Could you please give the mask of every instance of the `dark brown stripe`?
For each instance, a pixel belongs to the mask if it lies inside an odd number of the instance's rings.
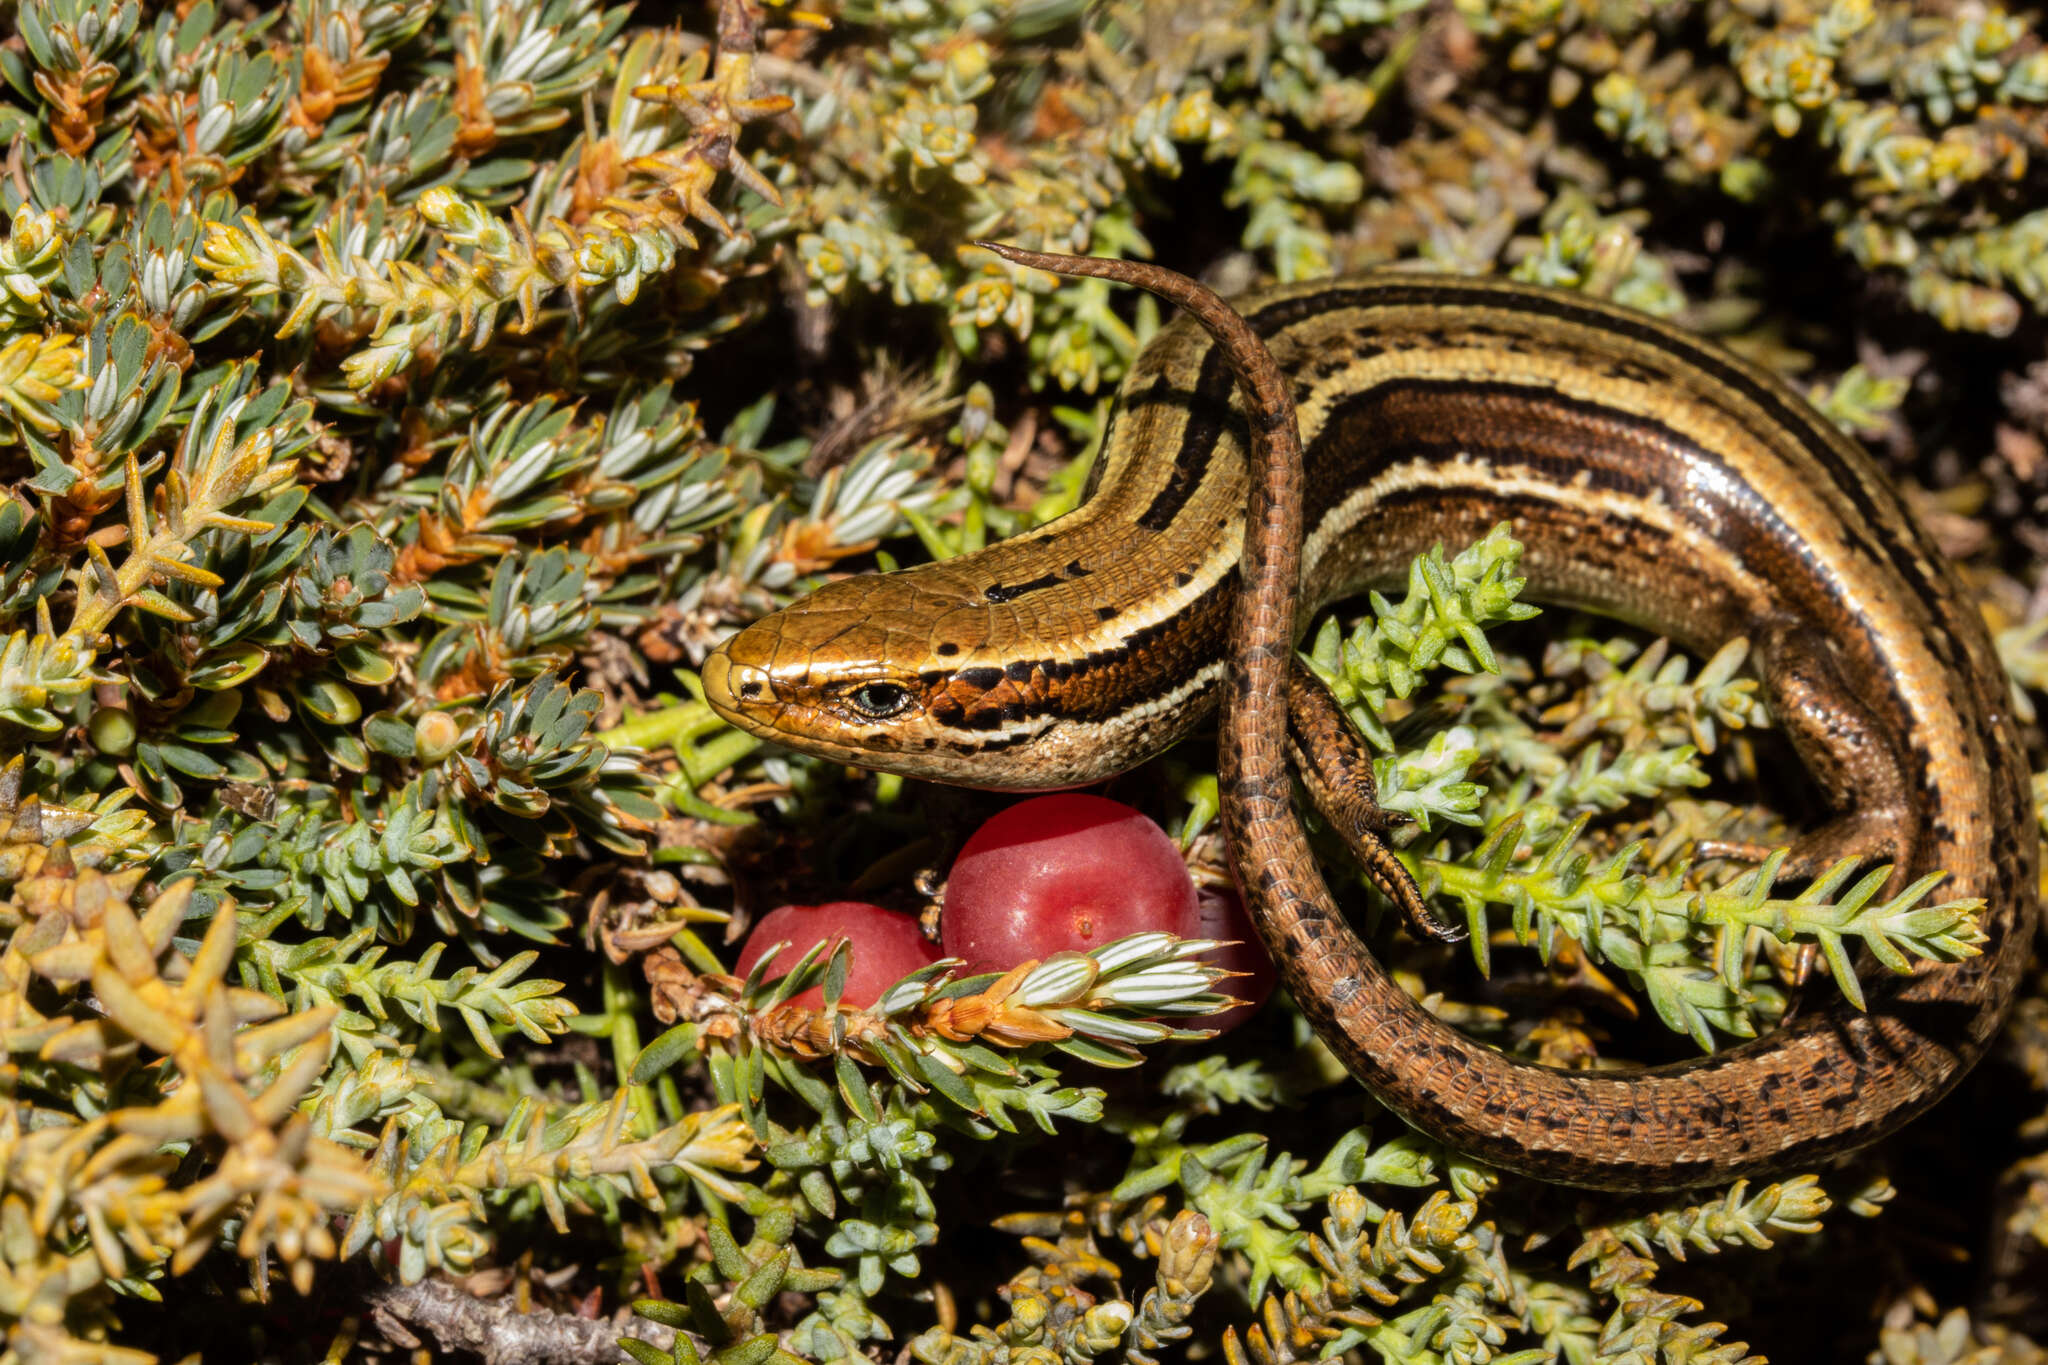
[[[1232,415],[1228,404],[1234,383],[1220,351],[1212,345],[1205,351],[1194,390],[1190,393],[1172,387],[1163,373],[1149,390],[1138,398],[1147,403],[1164,401],[1187,407],[1180,440],[1167,481],[1136,521],[1141,528],[1158,534],[1168,530],[1208,473],[1216,444]]]
[[[1013,585],[994,583],[987,585],[983,591],[983,599],[990,604],[1006,603],[1028,594],[1055,586],[1065,580],[1057,572],[1045,574],[1029,581]]]
[[[1007,684],[1012,689],[1005,699],[968,701],[949,695],[927,712],[935,721],[956,728],[978,730],[1049,713],[1089,722],[1106,721],[1180,688],[1199,670],[1199,661],[1213,659],[1221,647],[1235,573],[1170,616],[1132,633],[1114,647],[1080,657],[1013,660],[1001,668],[977,667],[950,674],[927,672],[923,681],[939,685],[950,679],[980,693],[992,693]],[[1173,663],[1184,660],[1196,666],[1174,669]]]
[[[1335,288],[1275,302],[1247,319],[1262,336],[1270,336],[1311,316],[1338,309],[1458,307],[1492,308],[1557,320],[1598,332],[1617,334],[1672,356],[1678,363],[1701,371],[1758,407],[1781,428],[1794,434],[1807,454],[1831,476],[1831,484],[1849,499],[1859,516],[1845,524],[1845,533],[1860,540],[1866,553],[1891,565],[1925,599],[1940,590],[1929,554],[1892,499],[1874,497],[1862,470],[1842,450],[1839,436],[1794,395],[1744,368],[1724,351],[1623,309],[1590,305],[1564,297],[1482,285],[1448,287],[1399,283]],[[1956,665],[1954,641],[1943,638],[1930,642],[1945,664]]]

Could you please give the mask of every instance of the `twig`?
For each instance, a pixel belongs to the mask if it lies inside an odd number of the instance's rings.
[[[479,1299],[444,1281],[430,1280],[411,1285],[383,1285],[366,1295],[375,1323],[388,1340],[409,1350],[423,1344],[411,1327],[431,1335],[441,1351],[463,1350],[480,1355],[487,1365],[616,1365],[625,1357],[616,1343],[623,1336],[644,1340],[664,1350],[672,1346],[675,1330],[625,1313],[604,1319],[587,1319],[542,1308],[521,1312],[511,1294]],[[701,1356],[709,1354],[710,1346],[693,1338]]]

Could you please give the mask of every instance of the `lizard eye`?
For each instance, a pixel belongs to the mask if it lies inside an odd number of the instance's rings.
[[[855,709],[871,719],[886,719],[897,715],[908,709],[912,701],[910,692],[900,684],[877,681],[863,684],[848,694],[848,699]]]

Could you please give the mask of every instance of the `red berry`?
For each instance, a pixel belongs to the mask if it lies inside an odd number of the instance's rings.
[[[1203,955],[1203,963],[1243,974],[1220,982],[1214,989],[1247,1002],[1241,1006],[1210,1016],[1186,1020],[1189,1027],[1215,1028],[1219,1033],[1227,1032],[1248,1021],[1274,990],[1279,976],[1236,890],[1204,888],[1199,893],[1195,936],[1232,944]]]
[[[874,1004],[888,987],[939,957],[937,949],[923,938],[915,917],[859,902],[834,902],[816,906],[782,906],[768,913],[753,927],[742,949],[734,974],[745,977],[774,944],[788,942],[769,967],[770,974],[781,975],[794,968],[806,952],[820,942],[850,941],[851,949],[842,1003],[861,1009]],[[814,1008],[823,1007],[822,987],[812,987],[793,997],[793,1003]]]
[[[965,959],[970,971],[1002,970],[1065,950],[1094,950],[1132,933],[1159,929],[1185,937],[1195,933],[1196,901],[1193,881],[1175,843],[1156,823],[1126,805],[1090,794],[1062,793],[1023,800],[989,819],[967,842],[953,866],[946,887],[940,935],[946,955]]]

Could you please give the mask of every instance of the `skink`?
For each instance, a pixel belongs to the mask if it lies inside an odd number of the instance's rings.
[[[1246,330],[1226,346],[1233,310],[1164,270],[999,249],[1018,263],[1139,283],[1201,313],[1165,326],[1132,364],[1088,501],[1046,527],[946,562],[838,581],[740,632],[707,659],[702,680],[713,708],[743,729],[845,763],[982,788],[1047,789],[1098,781],[1158,753],[1226,698],[1222,787],[1237,872],[1257,924],[1301,1008],[1357,1078],[1415,1128],[1500,1167],[1569,1184],[1629,1191],[1682,1188],[1805,1164],[1871,1143],[1938,1101],[1983,1054],[2011,1005],[2037,919],[2036,833],[2026,764],[1989,634],[1946,564],[1872,460],[1771,373],[1666,323],[1587,297],[1500,281],[1389,273],[1271,289],[1237,301]],[[1630,1071],[1568,1072],[1512,1059],[1435,1020],[1393,982],[1334,908],[1291,808],[1284,737],[1295,610],[1400,580],[1418,552],[1472,541],[1504,520],[1524,542],[1530,597],[1620,617],[1704,653],[1741,634],[1754,641],[1765,698],[1836,812],[1796,845],[1788,869],[1810,872],[1847,853],[1895,863],[1897,879],[1945,868],[1945,894],[1984,900],[1982,953],[1866,987],[1867,1008],[1822,1007],[1752,1042],[1684,1063]],[[1264,450],[1261,487],[1248,489],[1247,454],[1295,435],[1275,413],[1292,398],[1301,454]],[[1268,394],[1250,405],[1233,384],[1233,365]],[[1373,874],[1398,896],[1406,874]]]

